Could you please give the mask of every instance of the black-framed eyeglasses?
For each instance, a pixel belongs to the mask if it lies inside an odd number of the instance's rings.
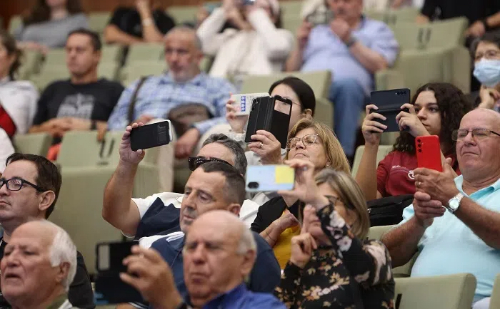
[[[218,162],[227,164],[231,166],[228,162],[217,158],[209,158],[201,156],[196,156],[198,157],[189,157],[188,159],[189,169],[192,171],[196,170],[199,166],[205,163],[210,162]]]
[[[302,137],[298,137],[290,138],[287,143],[287,146],[286,146],[288,150],[294,148],[299,141],[302,141],[303,145],[306,146],[306,147],[311,145],[317,143],[319,135],[317,134],[309,134]]]
[[[14,177],[10,179],[0,178],[0,189],[5,184],[8,190],[11,191],[18,191],[22,189],[25,184],[29,185],[35,189],[39,192],[44,192],[45,190],[40,187],[39,186],[32,183],[19,177]]]
[[[454,130],[452,133],[452,140],[455,141],[461,141],[466,138],[466,136],[470,133],[468,132],[472,133],[472,137],[476,139],[477,140],[481,140],[490,136],[493,134],[499,136],[500,136],[500,134],[494,131],[488,130],[490,129],[479,128],[475,128],[473,129],[462,129]]]

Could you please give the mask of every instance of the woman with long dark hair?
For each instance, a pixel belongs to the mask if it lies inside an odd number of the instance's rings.
[[[365,150],[356,176],[356,180],[362,189],[367,200],[398,195],[411,194],[415,193],[415,183],[413,175],[413,169],[417,168],[417,161],[415,151],[415,137],[433,135],[439,136],[441,152],[445,158],[450,158],[452,167],[459,174],[458,164],[456,160],[455,143],[452,139],[453,130],[458,129],[462,117],[472,109],[472,104],[460,89],[449,83],[429,83],[419,88],[410,103],[405,104],[401,108],[407,108],[410,112],[399,112],[397,119],[400,129],[404,128],[394,145],[393,151],[386,156],[376,168],[376,158],[381,134],[386,127],[377,120],[385,118],[377,113],[369,113],[370,109],[379,109],[374,104],[366,106],[366,116],[362,126],[362,130],[365,140]]]
[[[88,28],[88,23],[86,15],[84,14],[79,0],[38,0],[36,4],[31,11],[23,20],[23,25],[15,31],[15,37],[20,42],[19,46],[24,49],[33,49],[45,52],[50,48],[61,48],[65,46],[66,40],[69,33],[74,30],[81,28]]]

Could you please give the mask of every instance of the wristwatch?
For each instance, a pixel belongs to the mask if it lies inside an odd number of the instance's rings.
[[[461,193],[458,193],[458,194],[449,200],[447,205],[445,205],[446,209],[453,214],[453,212],[454,214],[459,207],[460,207],[460,203],[462,199],[465,196]]]
[[[351,48],[357,41],[357,39],[353,36],[352,35],[349,39],[349,40],[346,41],[345,44],[347,47],[347,48]]]

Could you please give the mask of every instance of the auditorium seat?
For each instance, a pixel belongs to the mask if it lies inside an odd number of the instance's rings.
[[[351,172],[353,177],[355,177],[357,173],[364,151],[365,146],[364,145],[357,147],[355,154],[353,166]],[[378,151],[377,154],[377,161],[376,159],[377,165],[383,158],[384,160],[385,156],[392,151],[392,145],[379,145]]]
[[[34,133],[32,134],[16,134],[14,137],[14,146],[17,152],[29,154],[33,154],[42,156],[46,156],[49,148],[52,142],[52,137],[47,133]]]

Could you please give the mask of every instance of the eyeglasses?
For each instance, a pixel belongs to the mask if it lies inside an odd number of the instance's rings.
[[[319,135],[317,134],[311,134],[301,137],[296,137],[289,139],[287,145],[287,149],[289,150],[295,147],[298,142],[301,141],[306,147],[311,145],[317,143]]]
[[[201,156],[197,156],[199,157],[189,157],[188,159],[189,169],[192,171],[196,170],[199,166],[205,163],[210,162],[215,162],[224,163],[230,165],[228,162],[217,158],[209,158]]]
[[[462,141],[469,133],[470,132],[472,133],[472,137],[476,139],[477,140],[481,140],[488,137],[492,134],[499,136],[500,136],[500,134],[496,132],[487,129],[479,128],[468,130],[470,129],[462,129],[454,130],[452,133],[452,140],[455,141]]]
[[[34,188],[39,192],[44,192],[45,190],[38,186],[28,181],[18,177],[14,177],[10,179],[1,178],[0,181],[0,189],[5,184],[8,190],[11,191],[17,191],[21,190],[24,185],[25,184],[29,185]]]
[[[484,56],[484,58],[489,60],[496,59],[499,57],[500,57],[500,51],[496,50],[489,50],[482,54],[476,54],[474,58],[476,62],[477,61],[481,60]]]

